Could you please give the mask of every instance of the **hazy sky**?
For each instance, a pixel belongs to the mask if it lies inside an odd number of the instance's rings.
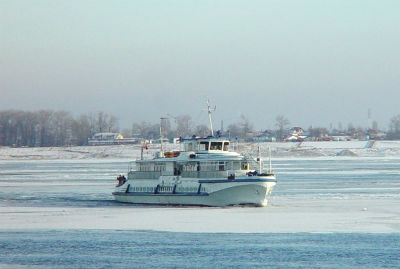
[[[277,114],[285,115],[293,125],[307,127],[311,125],[328,127],[342,122],[344,128],[350,121],[356,126],[367,126],[367,110],[371,107],[373,120],[377,120],[380,127],[386,127],[391,117],[400,113],[400,1],[334,0],[219,1],[169,1],[165,0],[155,1],[70,1],[35,1],[1,0],[0,8],[0,110],[15,108],[24,110],[61,109],[77,114],[89,112],[104,111],[118,117],[122,127],[144,120],[156,122],[160,116],[189,114],[198,123],[207,124],[205,101],[207,97],[217,106],[214,123],[218,127],[222,118],[226,125],[239,120],[241,114],[246,115],[258,129],[273,128]]]

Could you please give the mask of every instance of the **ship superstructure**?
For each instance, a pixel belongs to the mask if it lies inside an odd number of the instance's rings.
[[[121,177],[113,194],[116,200],[122,202],[145,204],[201,205],[212,206],[245,205],[265,206],[269,195],[276,183],[275,177],[270,166],[268,171],[264,171],[262,163],[261,156],[255,159],[235,152],[229,151],[230,143],[229,139],[212,136],[206,137],[194,137],[180,141],[185,148],[181,151],[163,152],[163,146],[153,159],[140,159],[135,162],[136,167],[128,172],[127,179]],[[210,105],[208,109],[210,116]]]

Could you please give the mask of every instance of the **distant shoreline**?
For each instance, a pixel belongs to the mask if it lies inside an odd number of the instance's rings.
[[[289,158],[293,157],[298,158],[331,157],[339,156],[350,157],[400,157],[400,141],[376,141],[371,148],[367,141],[340,141],[334,142],[330,141],[328,142],[301,142],[296,143],[286,142],[241,143],[233,145],[236,150],[255,154],[259,144],[263,156],[268,158],[268,148],[271,147],[272,158]],[[140,145],[111,145],[109,146],[78,146],[56,147],[15,148],[11,147],[0,147],[0,160],[68,160],[79,159],[122,159],[133,160],[140,157]],[[144,155],[147,158],[151,158],[155,152],[159,150],[159,144],[150,145],[149,150],[145,150]],[[166,150],[180,150],[180,144],[166,144]]]

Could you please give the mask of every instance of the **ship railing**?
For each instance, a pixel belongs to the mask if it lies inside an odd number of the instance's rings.
[[[183,171],[181,175],[182,177],[195,178],[227,178],[228,176],[228,171]]]
[[[128,165],[128,172],[134,171],[135,167],[136,167],[135,162],[129,162]]]
[[[188,178],[228,178],[229,174],[232,171],[223,170],[225,171],[183,171],[180,175],[181,177]],[[129,173],[129,178],[132,179],[158,179],[160,176],[165,175],[171,175],[173,174],[163,172],[155,171],[132,171],[130,172]]]
[[[130,174],[131,175],[133,176],[133,179],[158,179],[162,174],[162,172],[158,171],[131,171]]]

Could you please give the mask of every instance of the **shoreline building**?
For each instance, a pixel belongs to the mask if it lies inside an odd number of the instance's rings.
[[[135,138],[124,138],[122,134],[120,133],[97,133],[92,136],[93,137],[88,139],[88,143],[90,146],[107,145],[111,145],[130,144],[136,144],[140,141],[139,140]]]

